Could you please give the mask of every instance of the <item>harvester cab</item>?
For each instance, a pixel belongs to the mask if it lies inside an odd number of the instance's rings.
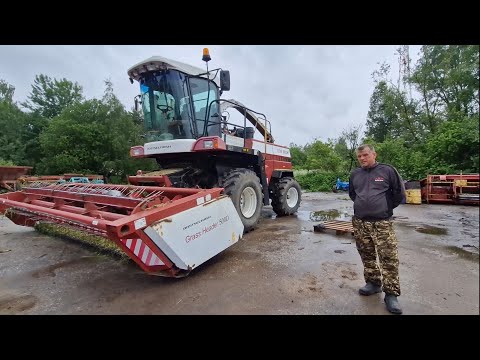
[[[143,115],[146,142],[185,139],[193,140],[208,135],[220,135],[220,127],[213,125],[219,123],[213,119],[219,116],[218,100],[221,92],[229,89],[229,72],[217,69],[213,76],[207,71],[172,60],[156,56],[134,66],[128,71],[131,81],[135,80],[140,83],[140,93],[136,98],[136,110],[140,104]]]
[[[301,200],[300,186],[294,178],[289,147],[274,144],[270,123],[264,114],[255,111],[232,99],[221,99],[222,92],[230,90],[230,72],[222,69],[208,70],[208,63],[211,59],[208,49],[204,49],[203,59],[206,63],[206,70],[173,60],[156,56],[145,60],[131,67],[127,72],[131,82],[138,81],[141,93],[136,97],[136,106],[141,105],[145,132],[145,143],[131,148],[131,157],[154,157],[160,168],[153,176],[130,176],[130,183],[140,185],[168,186],[186,188],[224,188],[224,193],[230,196],[241,218],[246,232],[252,230],[258,223],[263,205],[271,205],[277,216],[291,215],[297,211]],[[243,117],[243,124],[229,123],[228,117],[223,115],[230,108],[238,111]],[[260,141],[254,138],[255,131],[259,133]]]

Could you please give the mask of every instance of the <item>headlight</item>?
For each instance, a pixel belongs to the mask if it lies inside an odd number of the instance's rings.
[[[207,149],[213,149],[213,140],[208,140],[204,141],[204,148]]]

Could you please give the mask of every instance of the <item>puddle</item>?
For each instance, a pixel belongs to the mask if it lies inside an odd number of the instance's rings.
[[[274,225],[266,226],[262,229],[260,230],[263,230],[269,233],[276,232],[281,232],[290,231],[292,230],[291,227],[284,225],[280,225],[272,224]]]
[[[350,220],[351,216],[346,212],[342,212],[336,209],[330,209],[332,210],[312,211],[314,212],[300,211],[298,213],[298,218],[305,221],[311,221],[316,222],[332,220]]]
[[[416,227],[415,229],[417,232],[434,235],[446,235],[448,232],[448,230],[443,228],[440,228],[432,226],[426,225],[422,225],[424,226]]]
[[[455,246],[447,246],[446,248],[450,251],[454,252],[456,254],[461,258],[476,262],[478,263],[479,261],[479,254],[473,253],[463,249]]]
[[[26,294],[28,295],[9,295],[0,297],[0,314],[15,314],[29,309],[36,305],[37,299],[35,296]]]
[[[50,265],[35,271],[31,274],[33,278],[38,278],[46,276],[55,277],[56,275],[55,270],[65,267],[71,266],[80,263],[87,261],[91,261],[100,258],[96,256],[84,256],[79,258],[67,261],[60,262],[52,265]]]

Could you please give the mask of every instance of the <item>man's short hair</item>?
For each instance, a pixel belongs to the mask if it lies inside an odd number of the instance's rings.
[[[361,145],[357,148],[357,152],[362,151],[368,148],[369,149],[373,152],[375,152],[375,150],[373,146],[374,145],[367,144],[363,144]]]

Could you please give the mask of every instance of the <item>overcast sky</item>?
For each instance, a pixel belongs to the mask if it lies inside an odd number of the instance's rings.
[[[362,124],[364,129],[370,98],[374,85],[371,75],[381,62],[386,61],[392,66],[392,76],[396,81],[398,72],[398,61],[394,51],[399,45],[353,46],[301,46],[297,45],[267,46],[211,46],[206,45],[193,45],[163,46],[158,45],[122,46],[79,45],[73,46],[47,45],[25,46],[0,46],[0,78],[16,87],[14,100],[18,102],[24,101],[30,92],[35,75],[44,74],[54,78],[66,78],[82,85],[85,98],[101,97],[105,88],[103,80],[109,77],[112,81],[115,93],[128,110],[133,106],[133,97],[139,93],[138,83],[130,84],[127,73],[129,67],[151,56],[161,56],[181,61],[205,69],[205,63],[201,60],[203,47],[209,47],[212,60],[208,63],[210,69],[219,68],[230,70],[231,90],[224,93],[223,98],[238,100],[252,109],[265,114],[272,124],[272,132],[277,144],[288,145],[293,142],[302,146],[316,138],[323,140],[338,137],[347,126]],[[416,63],[420,46],[409,46],[412,65]]]

